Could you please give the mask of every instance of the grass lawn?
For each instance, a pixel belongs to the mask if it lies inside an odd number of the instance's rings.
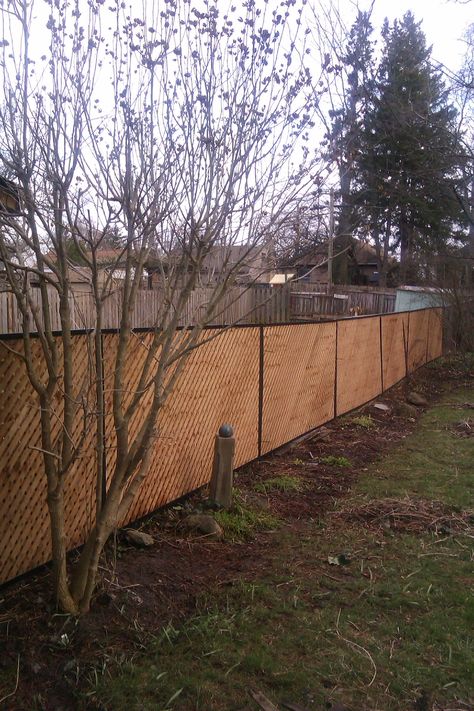
[[[414,433],[397,445],[387,457],[361,472],[348,497],[339,500],[335,509],[316,519],[295,522],[275,521],[277,527],[260,535],[276,536],[279,544],[271,562],[257,579],[237,581],[198,598],[198,613],[177,629],[171,624],[148,642],[143,652],[130,661],[112,664],[102,676],[92,676],[80,703],[110,711],[193,711],[227,711],[258,708],[249,691],[261,692],[281,710],[287,701],[304,709],[403,710],[474,709],[474,512],[474,449],[474,438],[455,425],[473,418],[474,389],[456,389],[423,415]],[[291,488],[299,485],[289,480],[267,483],[267,487]]]

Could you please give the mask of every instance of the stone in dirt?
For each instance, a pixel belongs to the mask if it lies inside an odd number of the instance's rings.
[[[310,439],[310,441],[329,441],[331,437],[331,431],[327,428],[323,426],[319,428],[318,429]]]
[[[428,402],[426,398],[422,395],[415,391],[413,391],[408,394],[407,398],[407,402],[418,407],[427,406]]]
[[[418,413],[417,409],[415,406],[405,402],[400,402],[396,407],[396,412],[397,414],[405,417],[412,418],[416,417]]]
[[[391,408],[387,405],[383,403],[375,403],[374,406],[374,408],[383,412],[390,412]]]
[[[154,545],[154,540],[152,536],[144,532],[133,529],[126,529],[125,532],[126,539],[135,546],[144,548]]]
[[[204,535],[211,540],[221,540],[224,534],[223,530],[213,517],[207,514],[192,514],[183,519],[181,525],[186,529],[192,531],[196,531]]]

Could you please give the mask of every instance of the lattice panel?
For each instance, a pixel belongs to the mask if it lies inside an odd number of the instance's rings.
[[[17,357],[0,345],[0,380],[3,390],[0,405],[0,537],[3,552],[0,556],[0,582],[6,581],[30,569],[48,561],[51,557],[50,528],[46,498],[47,488],[41,451],[41,436],[39,404],[35,393],[29,382],[24,365]],[[84,445],[84,454],[75,464],[69,475],[65,491],[66,534],[68,548],[72,548],[83,542],[94,514],[94,431],[88,431]],[[89,396],[89,340],[85,337],[75,337],[73,341],[73,365],[76,385],[86,400]],[[62,410],[61,383],[59,383],[56,394],[52,431],[55,438],[59,436]],[[32,346],[37,371],[44,379],[46,371],[39,341],[34,339]],[[83,421],[79,412],[71,437],[78,443]],[[21,341],[9,340],[5,345],[21,352]]]
[[[144,515],[208,482],[210,478],[215,435],[222,422],[230,422],[234,427],[236,435],[236,467],[258,456],[259,333],[259,328],[244,328],[226,332],[195,350],[189,359],[159,419],[159,434],[155,445],[149,472],[127,517],[129,521]],[[140,359],[139,348],[133,348],[133,357],[127,360],[127,367],[133,371],[136,383],[146,347]],[[113,446],[108,449],[108,469],[110,474],[115,462],[115,450]],[[108,417],[107,438],[113,443],[114,437],[112,420]],[[129,429],[132,436],[143,420],[140,416]],[[213,333],[206,332],[205,338]]]
[[[427,359],[427,363],[443,355],[443,308],[437,308],[435,309],[430,309],[428,315],[428,336]]]
[[[382,346],[383,368],[383,389],[385,390],[391,387],[406,376],[406,371],[408,347],[408,314],[403,313],[399,314],[391,314],[382,317]]]
[[[334,395],[336,326],[335,322],[325,324],[302,324],[298,325],[265,327],[264,336],[264,378],[263,401],[262,453],[270,451],[333,418],[334,414]]]
[[[380,331],[380,317],[338,321],[337,327],[337,415],[342,414],[363,404],[378,395],[382,391],[381,374]]]
[[[262,451],[266,452],[333,418],[334,411],[335,348],[337,328],[337,415],[354,408],[381,393],[380,334],[382,330],[384,388],[391,385],[404,375],[405,354],[404,337],[408,333],[409,372],[442,354],[442,309],[434,309],[382,317],[381,327],[379,317],[347,320],[336,323],[265,327]],[[223,421],[234,424],[237,438],[236,467],[258,456],[258,421],[260,328],[244,328],[223,332],[193,352],[159,419],[159,435],[154,447],[150,472],[125,520],[131,521],[206,483],[210,477],[215,432]],[[2,393],[0,409],[0,583],[50,560],[51,551],[45,480],[42,463],[39,406],[21,361],[0,345],[0,378]],[[83,542],[95,516],[95,421],[91,414],[82,455],[76,463],[66,486],[67,547],[72,548]],[[111,410],[117,334],[104,336],[104,367],[106,386],[107,467],[109,482],[116,461],[115,434]],[[94,411],[94,379],[89,378],[93,344],[87,335],[74,336],[74,374],[78,397]],[[140,374],[153,334],[139,334],[131,338],[125,365],[125,402],[129,402],[138,386]],[[130,423],[131,437],[143,423],[152,392],[146,390],[143,406]],[[56,398],[53,435],[59,437],[62,407],[60,382]],[[32,342],[38,371],[44,376],[45,368],[38,339]],[[80,411],[71,434],[77,443],[83,423]],[[21,350],[21,340],[7,340],[7,347]],[[176,334],[176,345],[186,332]],[[217,334],[209,330],[203,337]]]
[[[426,363],[427,359],[427,348],[429,325],[429,309],[414,311],[409,312],[409,335],[408,358],[408,373],[410,373]]]

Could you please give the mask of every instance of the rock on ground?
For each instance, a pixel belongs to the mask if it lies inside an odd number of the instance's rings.
[[[213,517],[207,514],[192,514],[183,519],[181,523],[181,526],[190,531],[196,531],[208,537],[208,539],[215,540],[221,540],[224,534],[223,530]]]
[[[154,540],[152,536],[144,532],[133,529],[125,529],[125,535],[128,541],[134,545],[138,547],[149,547],[154,544]]]
[[[427,406],[428,402],[426,398],[419,393],[415,391],[411,391],[407,397],[407,402],[418,407],[423,406]]]

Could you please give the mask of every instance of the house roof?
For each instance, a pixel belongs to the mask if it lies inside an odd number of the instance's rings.
[[[272,247],[270,241],[262,244],[250,245],[245,243],[234,245],[214,245],[204,257],[202,261],[202,269],[205,270],[222,268],[225,263],[229,268],[241,263],[242,267],[247,266],[253,266],[255,262],[263,259],[267,256],[264,251]],[[159,266],[165,264],[178,264],[185,253],[181,248],[177,247],[162,255],[156,254],[151,254],[147,261],[146,268],[151,271]]]
[[[358,266],[377,266],[377,260],[376,249],[369,243],[355,238],[351,238],[351,249],[348,251]],[[304,254],[293,262],[293,266],[301,266],[314,267],[328,259],[328,240],[326,240],[311,248]]]

